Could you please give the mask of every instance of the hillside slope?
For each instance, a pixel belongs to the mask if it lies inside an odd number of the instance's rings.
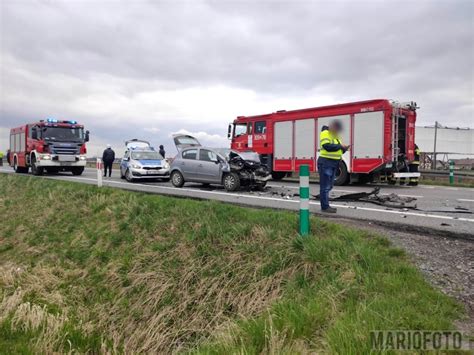
[[[243,208],[214,202],[179,199],[35,178],[0,175],[0,349],[6,353],[31,353],[60,351],[94,352],[161,353],[187,351],[203,353],[244,352],[248,353],[273,352],[303,353],[311,351],[350,353],[366,353],[370,350],[369,331],[376,329],[448,329],[461,312],[457,304],[428,285],[417,270],[408,263],[403,252],[390,246],[386,239],[312,218],[312,235],[303,239],[297,236],[297,215],[289,212]]]

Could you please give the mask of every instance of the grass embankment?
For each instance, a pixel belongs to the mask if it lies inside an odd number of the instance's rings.
[[[0,174],[0,302],[0,352],[10,353],[67,352],[138,352],[161,353],[181,350],[201,353],[272,352],[305,353],[311,351],[361,354],[370,351],[369,331],[383,329],[448,329],[461,312],[460,306],[428,285],[417,270],[408,263],[403,252],[390,246],[386,239],[313,218],[311,236],[303,239],[297,237],[297,215],[289,212],[243,208],[220,203],[178,199],[49,180]]]

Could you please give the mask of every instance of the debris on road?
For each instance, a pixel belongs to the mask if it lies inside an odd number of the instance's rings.
[[[341,195],[330,199],[332,201],[364,202],[371,203],[391,208],[403,209],[403,210],[407,211],[410,209],[414,210],[417,209],[417,204],[410,204],[417,199],[413,197],[403,197],[398,195],[394,193],[387,195],[380,195],[380,187],[375,187],[372,191],[368,192],[360,192]],[[319,199],[319,195],[315,195],[315,199]]]

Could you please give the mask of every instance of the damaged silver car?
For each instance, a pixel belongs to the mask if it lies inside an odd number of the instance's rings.
[[[187,182],[193,182],[202,183],[206,185],[213,184],[222,185],[228,191],[236,191],[244,186],[250,188],[262,189],[266,186],[267,181],[271,179],[271,175],[267,167],[261,164],[258,154],[254,152],[243,152],[229,151],[228,154],[222,153],[215,149],[204,147],[192,136],[179,134],[173,136],[174,142],[178,150],[178,154],[171,164],[170,175],[172,184],[176,187],[181,187]]]

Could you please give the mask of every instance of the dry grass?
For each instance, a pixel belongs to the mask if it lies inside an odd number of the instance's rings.
[[[304,240],[296,236],[297,216],[291,213],[248,209],[218,203],[183,200],[47,180],[0,175],[0,214],[5,222],[0,225],[0,353],[175,353],[180,352],[254,354],[305,354],[313,352],[365,353],[368,330],[394,326],[446,329],[457,313],[457,308],[451,301],[431,289],[404,259],[402,254],[391,255],[386,241],[313,219],[314,233]],[[404,309],[410,309],[410,315],[402,314]],[[425,312],[436,308],[436,315]]]

